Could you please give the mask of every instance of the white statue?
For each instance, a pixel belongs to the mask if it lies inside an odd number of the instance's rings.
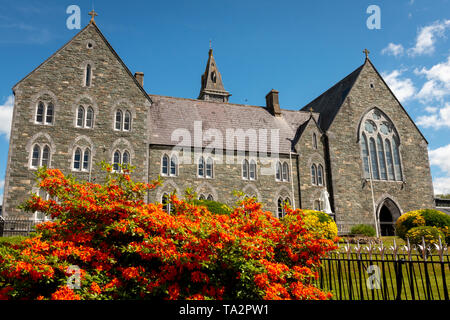
[[[330,204],[329,199],[329,194],[326,189],[323,189],[320,196],[320,202],[321,200],[323,210],[322,211],[328,214],[330,214],[332,213]]]

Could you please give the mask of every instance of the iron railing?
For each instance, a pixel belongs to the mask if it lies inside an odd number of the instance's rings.
[[[377,246],[370,244],[363,247],[358,243],[355,247],[348,243],[337,251],[330,254],[327,258],[323,258],[316,285],[322,289],[333,293],[333,299],[342,300],[449,300],[450,274],[450,264],[447,245],[438,244],[427,247],[424,242],[418,246],[411,246],[408,241],[406,246],[397,246],[394,240],[394,245],[387,249],[383,244]]]

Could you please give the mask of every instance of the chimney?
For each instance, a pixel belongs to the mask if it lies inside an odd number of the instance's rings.
[[[134,76],[141,86],[143,87],[144,73],[142,72],[136,72]]]
[[[272,89],[266,96],[266,107],[270,113],[271,112],[273,116],[281,116],[281,112],[279,104],[279,92],[276,90]]]

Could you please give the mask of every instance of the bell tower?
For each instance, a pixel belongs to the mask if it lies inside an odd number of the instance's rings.
[[[225,90],[222,80],[221,75],[218,70],[215,60],[213,56],[213,51],[211,47],[209,50],[209,56],[205,71],[201,78],[201,88],[200,93],[198,99],[202,100],[222,102],[228,102],[229,97],[231,94]]]

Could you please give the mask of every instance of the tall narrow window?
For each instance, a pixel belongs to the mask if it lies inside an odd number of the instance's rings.
[[[208,178],[212,178],[213,176],[213,159],[210,157],[208,157],[206,161],[206,177]]]
[[[252,180],[256,180],[256,164],[255,160],[251,160],[250,162],[249,171],[249,179]]]
[[[130,155],[128,151],[124,151],[122,157],[122,168],[127,169],[128,169],[128,167],[130,163]]]
[[[317,181],[319,186],[322,186],[323,184],[323,169],[322,165],[318,165],[317,172]]]
[[[311,167],[311,181],[312,185],[317,185],[317,168],[315,164],[314,163]]]
[[[394,172],[394,168],[393,161],[391,145],[389,140],[387,138],[385,141],[385,147],[387,166],[388,172],[388,176],[389,180],[395,180]]]
[[[124,131],[129,131],[131,127],[131,113],[128,111],[125,112],[124,121],[124,128],[123,126]]]
[[[367,140],[366,136],[363,134],[361,139],[360,140],[362,153],[363,161],[364,177],[366,178],[370,178],[369,158],[369,153],[368,149]]]
[[[242,165],[242,178],[244,179],[248,179],[249,177],[249,164],[247,160],[245,159],[244,158]]]
[[[202,157],[200,157],[198,161],[198,176],[200,177],[204,177],[204,170],[205,165],[204,158]]]
[[[163,210],[165,211],[165,212],[170,214],[172,211],[172,206],[170,201],[170,197],[166,192],[162,197]]]
[[[74,155],[73,168],[76,170],[80,170],[81,168],[81,163],[82,153],[80,148],[77,148],[75,151]]]
[[[43,123],[44,111],[45,107],[43,102],[39,101],[37,108],[36,117],[36,122],[39,123]]]
[[[377,142],[378,158],[380,166],[380,175],[382,180],[387,180],[386,163],[385,164],[384,151],[384,147],[380,134],[377,137]]]
[[[39,166],[40,162],[40,147],[37,145],[36,144],[33,148],[32,157],[31,165],[33,168],[37,168]]]
[[[85,84],[88,88],[91,84],[91,79],[92,75],[91,66],[90,64],[87,64],[86,69],[86,75]]]
[[[162,164],[161,171],[162,175],[168,175],[169,173],[169,157],[166,155],[164,155],[162,159]]]
[[[119,151],[115,151],[113,157],[113,170],[118,171],[120,170],[120,167],[119,167],[121,159],[121,155]]]
[[[53,121],[54,109],[53,104],[49,103],[47,106],[46,115],[46,124],[51,124]]]
[[[83,162],[82,169],[85,171],[89,171],[90,165],[90,155],[91,157],[90,149],[86,149],[84,152],[83,157]]]
[[[92,128],[93,126],[94,112],[92,108],[90,107],[88,107],[86,114],[86,127],[88,128]]]
[[[50,161],[50,150],[48,146],[46,145],[43,150],[42,157],[42,166],[49,167]]]
[[[83,127],[84,123],[84,117],[85,111],[83,107],[81,106],[78,107],[77,116],[77,126],[79,127]]]
[[[206,200],[205,195],[201,194],[200,193],[199,200]]]
[[[283,181],[289,181],[289,167],[287,163],[288,162],[284,162],[283,164],[282,173]]]
[[[276,167],[276,179],[277,181],[281,181],[282,175],[282,170],[281,163],[279,162],[277,162]]]
[[[284,206],[282,198],[280,197],[277,202],[277,206],[278,212],[277,210],[278,218],[280,218],[280,219],[284,217]]]
[[[394,160],[394,165],[396,180],[403,180],[401,166],[400,159],[399,148],[397,140],[394,138],[392,141],[393,150]]]
[[[207,200],[212,201],[214,201],[214,199],[212,195],[210,193],[207,198]]]
[[[121,110],[117,110],[116,112],[115,127],[116,130],[121,130],[122,128],[122,112]]]
[[[170,175],[172,176],[176,176],[177,174],[177,169],[178,163],[176,155],[172,155],[171,159],[170,160]]]
[[[316,133],[313,133],[313,148],[316,149],[317,149],[317,137]]]

